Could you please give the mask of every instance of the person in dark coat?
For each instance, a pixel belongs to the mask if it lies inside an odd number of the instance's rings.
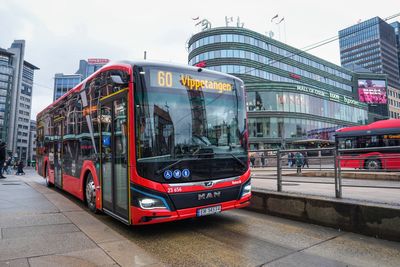
[[[3,176],[4,166],[4,165],[6,158],[6,143],[4,142],[0,142],[0,179],[3,179],[7,177]]]
[[[256,159],[254,153],[250,153],[250,157],[251,167],[253,167],[254,169],[255,165],[255,161]]]
[[[294,155],[292,152],[289,152],[288,157],[288,166],[291,167],[294,165],[294,160],[295,162]]]
[[[309,168],[308,157],[308,153],[306,152],[304,152],[303,157],[303,163],[302,167],[304,168],[305,166],[306,164],[308,169]]]
[[[266,165],[266,159],[265,154],[263,151],[261,154],[261,163],[262,167],[265,167]]]
[[[17,166],[17,170],[16,175],[23,175],[25,174],[23,170],[24,166],[23,161],[19,161],[19,162]]]

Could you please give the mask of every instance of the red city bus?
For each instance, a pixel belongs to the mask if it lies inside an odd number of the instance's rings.
[[[375,122],[368,125],[364,125],[342,128],[336,131],[336,144],[339,149],[365,149],[365,151],[353,151],[341,153],[341,167],[357,168],[364,169],[400,169],[400,152],[398,148],[400,145],[400,119],[390,119]]]
[[[244,86],[241,80],[233,76],[200,68],[147,62],[123,62],[106,65],[38,114],[37,119],[37,172],[46,179],[47,186],[54,185],[86,202],[91,212],[102,211],[128,224],[150,224],[207,215],[231,209],[244,207],[249,204],[251,193]]]

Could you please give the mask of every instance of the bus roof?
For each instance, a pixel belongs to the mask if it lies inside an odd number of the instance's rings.
[[[41,115],[45,111],[52,108],[58,103],[62,101],[62,99],[66,98],[75,92],[80,91],[82,87],[86,82],[90,80],[100,72],[117,67],[124,68],[131,68],[132,66],[149,67],[161,67],[180,68],[184,68],[195,71],[203,71],[206,73],[211,73],[220,75],[241,81],[241,79],[232,75],[211,70],[204,69],[200,67],[191,66],[189,65],[169,63],[153,61],[129,61],[119,61],[111,62],[107,64],[92,74],[58,99],[49,105],[37,114],[37,117]]]
[[[392,132],[400,132],[400,119],[387,119],[389,120],[385,120],[377,121],[367,125],[362,125],[342,128],[337,130],[336,133],[337,136],[350,136],[355,135],[353,136],[362,135],[367,135],[382,134]]]

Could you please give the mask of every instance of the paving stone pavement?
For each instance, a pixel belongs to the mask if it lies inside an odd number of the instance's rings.
[[[134,243],[107,226],[61,193],[45,187],[44,182],[33,170],[27,169],[25,176],[8,175],[6,179],[0,180],[0,267],[9,266],[33,267],[40,266],[55,266],[59,267],[66,266],[163,266],[158,260]]]

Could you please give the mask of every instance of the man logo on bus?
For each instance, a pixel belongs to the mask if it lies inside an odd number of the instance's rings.
[[[198,200],[202,200],[218,198],[221,197],[221,193],[220,191],[216,191],[214,192],[202,193],[198,194]]]

